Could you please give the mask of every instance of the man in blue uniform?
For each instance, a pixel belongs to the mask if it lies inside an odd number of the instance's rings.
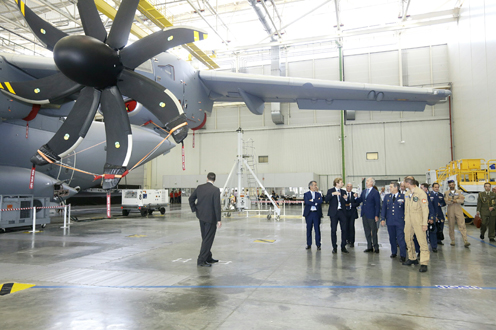
[[[361,203],[363,203],[361,210],[361,215],[365,234],[367,242],[367,249],[363,252],[372,252],[379,253],[379,249],[377,233],[378,229],[377,224],[381,212],[380,203],[380,196],[378,191],[374,189],[375,179],[370,177],[366,181],[366,189],[363,190],[360,197],[355,200],[357,206]]]
[[[305,217],[307,225],[307,244],[306,249],[309,250],[312,244],[312,228],[314,228],[315,234],[315,241],[317,246],[317,250],[321,250],[321,243],[320,220],[322,217],[322,210],[321,205],[323,201],[321,194],[317,191],[318,189],[317,182],[312,180],[309,184],[309,191],[304,194],[304,204],[305,206],[303,216]]]
[[[433,213],[433,219],[435,220],[437,227],[437,245],[444,245],[442,241],[444,238],[443,232],[445,219],[444,213],[442,207],[446,206],[446,203],[444,199],[444,195],[439,192],[440,187],[437,182],[432,184],[432,190],[430,199],[434,210]]]
[[[387,225],[389,235],[389,239],[391,247],[391,258],[395,258],[397,255],[398,244],[400,251],[400,258],[401,262],[406,262],[406,245],[404,237],[404,226],[405,228],[404,213],[405,199],[404,194],[398,193],[399,187],[398,182],[393,181],[390,185],[390,192],[392,193],[386,195],[383,201],[381,216],[383,226]]]

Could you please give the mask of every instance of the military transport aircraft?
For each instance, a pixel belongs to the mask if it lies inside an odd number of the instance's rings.
[[[0,126],[0,193],[31,193],[27,183],[32,163],[38,165],[34,195],[52,193],[54,185],[64,188],[70,195],[75,193],[72,187],[79,186],[84,189],[95,185],[94,177],[82,172],[103,173],[103,189],[114,188],[130,167],[148,154],[164,138],[155,130],[131,125],[141,125],[152,122],[161,126],[178,143],[185,139],[189,129],[198,129],[204,125],[214,102],[244,102],[253,114],[262,115],[265,102],[297,102],[299,109],[401,111],[423,111],[426,105],[433,105],[450,95],[450,91],[427,88],[415,88],[344,82],[195,70],[190,64],[165,51],[171,48],[206,38],[207,34],[194,28],[174,27],[159,31],[126,47],[130,31],[139,0],[123,0],[108,35],[101,21],[93,0],[78,0],[77,4],[85,35],[67,35],[40,18],[22,0],[11,0],[15,2],[34,34],[54,55],[53,59],[0,53],[0,117],[4,118]],[[174,147],[173,142],[165,141],[148,160]],[[104,116],[105,124],[92,121],[98,108]]]

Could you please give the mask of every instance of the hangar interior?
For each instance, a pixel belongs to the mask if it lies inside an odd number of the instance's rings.
[[[474,225],[467,224],[469,248],[465,248],[459,231],[455,230],[456,246],[449,245],[447,224],[444,229],[445,245],[430,253],[429,271],[424,274],[389,257],[390,244],[387,228],[378,227],[380,254],[362,252],[367,246],[361,219],[356,220],[356,244],[346,253],[332,253],[327,205],[323,207],[322,250],[304,250],[306,226],[301,204],[284,206],[284,217],[267,219],[266,213],[234,212],[224,215],[211,252],[221,261],[210,268],[195,267],[201,240],[197,219],[190,209],[187,198],[211,171],[217,174],[216,186],[222,188],[238,156],[238,128],[243,129],[243,139],[254,170],[268,191],[302,200],[310,180],[315,180],[322,193],[333,187],[333,180],[341,176],[357,190],[363,190],[366,178],[373,177],[380,188],[411,174],[421,183],[429,180],[428,170],[440,169],[456,159],[490,160],[496,156],[496,140],[492,134],[495,117],[491,104],[496,88],[496,2],[485,0],[140,0],[135,14],[127,47],[150,34],[172,26],[188,26],[208,33],[208,39],[169,49],[169,53],[198,71],[259,75],[448,90],[451,96],[421,111],[339,110],[301,109],[296,102],[267,102],[261,116],[239,99],[242,92],[231,94],[235,102],[215,102],[211,111],[205,110],[206,121],[181,144],[175,142],[120,181],[146,189],[183,190],[182,203],[168,205],[164,214],[121,216],[120,205],[113,205],[112,218],[106,219],[101,208],[61,230],[61,215],[52,213],[52,223],[35,233],[15,231],[0,234],[0,305],[7,316],[4,329],[257,329],[264,327],[271,329],[396,329],[495,328],[494,305],[496,243],[479,238],[480,232]],[[44,47],[25,20],[24,4],[40,17],[70,36],[84,33],[77,0],[3,0],[0,10],[0,53],[51,58],[53,53]],[[194,83],[178,79],[182,66],[163,63],[158,55],[150,60],[155,83],[181,83],[184,92]],[[110,33],[117,9],[133,0],[93,0],[106,31]],[[26,123],[21,122],[13,134],[23,137]],[[145,155],[157,142],[137,148]],[[0,146],[1,152],[12,152],[16,145]],[[30,129],[41,129],[48,124],[34,122]],[[71,174],[65,169],[65,184],[71,184]],[[99,110],[94,121],[103,121]],[[5,128],[1,139],[10,139]],[[0,165],[12,165],[4,158]],[[75,156],[68,164],[77,165]],[[56,177],[64,178],[62,169]]]

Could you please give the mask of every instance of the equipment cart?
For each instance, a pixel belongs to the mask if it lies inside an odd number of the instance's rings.
[[[124,189],[122,192],[122,205],[121,207],[123,216],[128,216],[131,210],[136,209],[140,211],[142,217],[152,214],[154,210],[159,210],[162,215],[166,212],[165,208],[169,203],[169,198],[168,189],[155,190],[151,189]]]

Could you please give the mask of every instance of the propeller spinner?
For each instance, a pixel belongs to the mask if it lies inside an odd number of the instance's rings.
[[[183,141],[188,133],[187,121],[180,104],[175,95],[156,82],[134,72],[134,69],[147,60],[175,46],[205,39],[207,34],[194,29],[183,27],[173,27],[152,34],[126,47],[139,0],[123,0],[119,8],[108,36],[96,8],[94,0],[78,0],[77,5],[86,36],[77,35],[69,36],[42,19],[20,0],[15,1],[32,31],[49,50],[53,50],[55,63],[61,72],[45,78],[24,82],[8,82],[0,83],[0,90],[11,97],[33,104],[47,104],[79,92],[77,100],[68,117],[50,141],[41,147],[31,159],[32,164],[43,165],[58,161],[77,147],[85,137],[92,122],[96,111],[100,103],[105,122],[107,149],[107,157],[104,169],[104,174],[122,175],[126,171],[132,150],[132,134],[129,119],[123,99],[123,95],[130,97],[141,103],[160,120],[166,130],[173,131],[172,135],[176,143]],[[104,178],[103,189],[110,189],[116,187],[121,178]]]

